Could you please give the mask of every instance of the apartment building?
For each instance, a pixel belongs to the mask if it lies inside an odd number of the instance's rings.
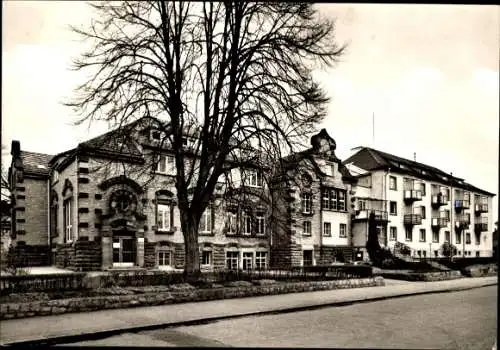
[[[81,143],[77,147],[54,156],[24,151],[18,141],[12,141],[12,163],[8,174],[14,200],[12,239],[15,251],[24,257],[37,255],[41,265],[50,263],[58,266],[81,271],[129,267],[164,268],[182,268],[184,264],[184,244],[174,178],[176,171],[171,145],[162,142],[161,131],[155,127],[159,122],[143,118],[122,128]],[[216,185],[216,192],[201,219],[199,230],[200,260],[202,269],[223,268],[266,268],[269,263],[269,194],[262,176],[263,169],[246,162],[244,166],[234,169]],[[186,130],[183,145],[187,152],[197,139],[196,131]],[[199,158],[196,153],[191,153],[190,161],[196,162]]]
[[[354,199],[353,234],[353,246],[361,248],[365,246],[368,235],[368,215],[374,211],[381,245],[394,249],[397,242],[410,246],[413,257],[442,257],[442,243],[449,242],[457,247],[457,257],[492,257],[492,214],[491,210],[493,194],[478,188],[437,168],[366,147],[357,148],[357,152],[343,162],[357,179],[357,191]]]
[[[271,266],[277,268],[329,264],[336,261],[353,260],[353,255],[350,219],[352,211],[351,200],[355,186],[356,180],[342,163],[335,155],[336,143],[328,134],[324,128],[311,138],[311,148],[285,158],[277,171],[271,189],[273,217],[274,217],[271,241]]]

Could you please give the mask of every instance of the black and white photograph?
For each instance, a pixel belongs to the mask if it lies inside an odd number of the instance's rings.
[[[2,54],[0,340],[2,346],[315,348],[422,349],[497,349],[500,54],[500,5],[206,1],[34,1],[6,0],[2,2]]]

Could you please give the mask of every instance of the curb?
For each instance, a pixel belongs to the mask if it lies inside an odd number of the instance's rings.
[[[82,333],[75,335],[58,336],[40,339],[17,341],[1,344],[3,346],[51,346],[59,344],[65,344],[70,345],[77,342],[102,339],[117,335],[124,333],[136,333],[146,331],[151,331],[164,328],[169,328],[185,326],[191,326],[207,324],[223,320],[227,320],[253,316],[274,315],[286,313],[314,310],[329,307],[339,307],[371,302],[422,295],[448,293],[469,290],[498,285],[497,281],[476,286],[468,287],[460,287],[440,290],[416,292],[411,292],[404,294],[398,294],[387,296],[348,300],[349,301],[339,301],[317,305],[294,307],[285,308],[278,310],[274,310],[244,313],[234,315],[210,317],[194,320],[175,322],[168,322],[143,326],[136,326],[128,328],[122,328],[90,333]]]

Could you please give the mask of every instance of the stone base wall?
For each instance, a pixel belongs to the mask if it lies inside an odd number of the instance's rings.
[[[50,315],[75,312],[85,312],[106,309],[159,305],[235,298],[315,291],[365,287],[386,285],[382,277],[360,279],[312,282],[280,283],[242,287],[237,287],[202,289],[184,289],[160,293],[148,293],[128,295],[50,300],[26,303],[3,303],[0,307],[0,319],[8,319]]]
[[[145,242],[144,249],[144,267],[147,268],[154,268],[156,264],[156,242]]]
[[[7,254],[7,261],[10,266],[20,267],[24,267],[45,266],[49,265],[49,254],[50,254],[48,245],[28,245],[24,244],[20,245],[19,244],[10,248]]]
[[[319,250],[319,257],[316,261],[318,265],[328,265],[334,262],[345,262],[354,260],[353,252],[353,248],[349,247],[321,247]]]
[[[75,242],[74,250],[74,254],[73,267],[76,271],[96,271],[101,269],[101,264],[102,260],[101,258],[102,250],[100,242],[98,241],[78,240],[80,241]]]
[[[455,279],[462,278],[462,274],[458,271],[451,271],[429,272],[420,273],[416,272],[402,272],[395,270],[388,270],[384,271],[378,272],[376,274],[385,278],[401,280],[410,281],[437,281],[450,280]]]
[[[175,244],[174,253],[174,267],[180,269],[184,268],[185,258],[185,251],[184,244],[182,243],[180,244]]]
[[[219,246],[215,246],[212,250],[213,266],[216,269],[221,269],[225,268],[225,258],[226,260],[225,254],[224,247]]]
[[[75,255],[75,251],[74,247],[72,243],[66,243],[62,244],[56,244],[55,263],[56,267],[60,268],[64,268],[73,269],[74,265]]]
[[[270,256],[270,267],[274,269],[284,269],[289,268],[292,266],[290,253],[291,253],[290,248],[275,248],[271,247]]]

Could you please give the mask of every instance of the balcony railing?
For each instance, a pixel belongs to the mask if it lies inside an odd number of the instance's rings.
[[[488,225],[487,221],[479,221],[474,223],[474,228],[476,232],[484,232],[488,230]]]
[[[459,210],[463,209],[467,209],[470,208],[470,201],[468,200],[455,200],[455,204],[454,205],[455,209]]]
[[[413,201],[422,200],[422,191],[420,190],[404,190],[404,200],[407,201]]]
[[[371,212],[375,213],[375,221],[382,222],[384,221],[388,221],[388,212],[383,210],[369,209],[364,209],[366,210],[361,210],[356,214],[355,219],[356,220],[368,220]]]
[[[432,195],[431,202],[431,204],[435,207],[437,207],[445,205],[448,203],[448,198],[446,197],[442,194],[435,194],[437,195]]]
[[[456,222],[455,224],[457,228],[464,228],[470,225],[470,216],[468,215],[461,215],[456,217]]]
[[[404,217],[404,224],[407,225],[420,225],[422,222],[422,218],[421,214],[405,214]]]
[[[431,221],[431,225],[434,227],[440,228],[442,227],[446,227],[447,225],[448,220],[446,218],[442,217],[433,217]]]
[[[489,212],[488,211],[488,205],[486,204],[476,204],[475,206],[475,210],[476,214],[485,213]]]

